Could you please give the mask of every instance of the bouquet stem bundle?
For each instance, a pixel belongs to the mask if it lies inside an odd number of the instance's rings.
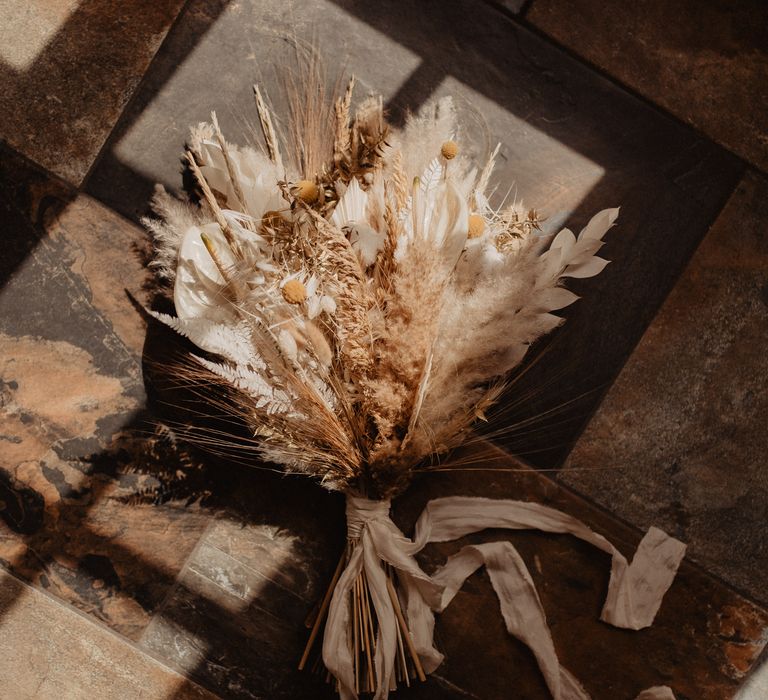
[[[365,573],[363,570],[354,581],[351,598],[349,602],[353,633],[352,650],[356,693],[375,693],[377,689],[376,674],[374,663],[379,628],[378,619]],[[397,621],[396,633],[397,647],[393,677],[389,689],[396,690],[398,682],[410,687],[412,680],[426,681],[426,677],[403,612],[402,605],[396,590],[395,573],[391,566],[385,564],[386,587]],[[349,558],[356,543],[350,543],[341,558],[322,601],[307,621],[311,631],[298,667],[301,671],[307,667],[320,632],[326,621],[329,605],[340,575],[349,562]],[[318,653],[312,666],[312,671],[325,674],[327,682],[337,683],[322,663],[322,655]]]

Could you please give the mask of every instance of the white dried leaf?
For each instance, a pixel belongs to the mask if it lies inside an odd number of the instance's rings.
[[[619,214],[619,208],[612,208],[610,209],[605,209],[595,214],[585,228],[581,232],[579,237],[586,240],[595,239],[601,240],[608,230],[615,222]]]
[[[561,309],[573,303],[579,299],[578,295],[563,287],[554,287],[542,291],[536,295],[532,305],[537,308],[547,311],[552,311]]]
[[[570,266],[563,272],[563,277],[582,278],[586,278],[594,276],[600,273],[610,261],[599,257],[592,257],[587,261],[578,265]]]

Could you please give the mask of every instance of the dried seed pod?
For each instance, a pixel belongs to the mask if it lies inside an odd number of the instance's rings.
[[[296,197],[308,204],[311,204],[317,201],[320,191],[316,183],[311,180],[300,180],[294,184],[293,191]]]

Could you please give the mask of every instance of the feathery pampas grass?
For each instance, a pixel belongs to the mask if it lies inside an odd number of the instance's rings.
[[[281,140],[261,91],[253,89],[264,148],[240,147],[227,142],[215,118],[194,128],[185,157],[199,192],[199,205],[183,203],[160,189],[152,202],[158,218],[146,221],[155,239],[157,275],[172,284],[176,315],[153,314],[201,350],[176,372],[205,398],[207,387],[217,387],[210,406],[249,427],[252,438],[241,448],[288,471],[315,477],[325,487],[364,499],[381,500],[395,496],[407,486],[416,468],[463,444],[472,426],[499,397],[506,375],[520,363],[531,343],[563,322],[554,313],[578,298],[561,284],[567,278],[599,274],[607,262],[596,255],[619,210],[598,212],[578,237],[566,229],[549,241],[539,234],[539,215],[515,205],[495,209],[486,195],[499,147],[480,170],[463,155],[453,103],[447,97],[429,105],[395,132],[387,122],[380,97],[368,97],[353,109],[353,79],[337,97],[327,97],[320,69],[312,69],[290,89],[288,139]],[[363,571],[352,588],[355,692],[382,690],[376,664],[378,618]],[[388,571],[387,584],[397,618],[396,679],[424,676]],[[226,446],[227,435],[206,434],[205,444]],[[307,652],[318,633],[324,613],[320,611]]]

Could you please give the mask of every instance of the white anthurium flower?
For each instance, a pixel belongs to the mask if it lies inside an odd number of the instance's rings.
[[[234,264],[234,257],[218,224],[211,223],[201,226],[192,226],[185,232],[179,249],[176,276],[174,287],[174,300],[177,316],[181,319],[205,318],[213,321],[222,322],[230,321],[235,318],[234,312],[224,298],[222,292],[226,283],[200,237],[202,232],[210,239],[223,265],[227,267]]]
[[[377,231],[367,223],[368,194],[360,187],[357,178],[352,178],[344,194],[340,199],[331,217],[330,221],[333,225],[347,233],[352,247],[358,255],[364,267],[368,267],[375,262],[378,252],[383,248],[385,236]]]

